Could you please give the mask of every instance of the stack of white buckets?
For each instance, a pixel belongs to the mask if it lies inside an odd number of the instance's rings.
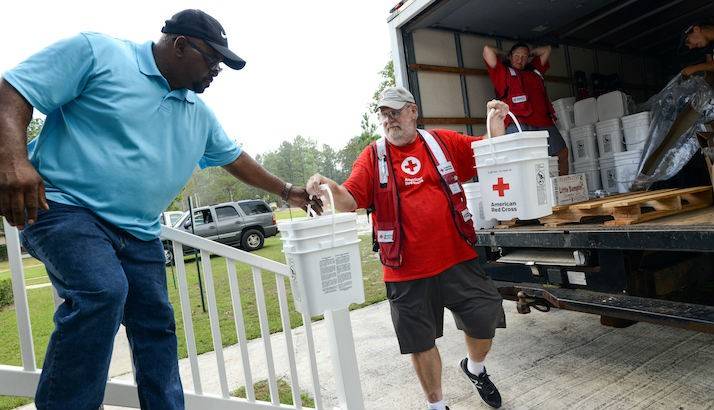
[[[283,250],[289,270],[296,311],[313,316],[320,315],[327,311],[346,308],[352,303],[364,303],[364,293],[358,233],[355,213],[335,213],[333,196],[326,184],[320,188],[327,191],[333,212],[331,215],[307,217],[278,221],[278,226],[283,244]]]
[[[474,217],[474,222],[477,229],[494,227],[497,221],[507,221],[515,218],[523,220],[535,219],[551,214],[552,210],[550,170],[552,161],[548,156],[548,131],[522,131],[514,115],[509,113],[518,127],[518,133],[491,139],[490,122],[492,111],[487,115],[487,139],[471,143],[480,183],[463,184],[464,191],[469,209]],[[554,165],[557,169],[557,158]]]
[[[609,194],[629,192],[632,183],[636,176],[645,143],[648,135],[650,122],[650,112],[644,112],[628,116],[628,98],[623,92],[615,91],[596,98],[589,98],[576,102],[571,98],[558,100],[553,103],[558,117],[558,125],[567,141],[569,133],[572,166],[574,173],[586,175],[588,187],[591,194],[601,189]],[[572,111],[567,107],[572,104]],[[574,113],[571,117],[568,112]]]

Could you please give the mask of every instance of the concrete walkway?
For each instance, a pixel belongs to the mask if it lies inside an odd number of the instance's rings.
[[[504,399],[504,409],[645,409],[654,408],[677,409],[714,409],[714,335],[704,334],[640,323],[625,329],[614,329],[601,326],[597,316],[557,310],[547,313],[516,314],[514,302],[504,302],[509,327],[498,332],[492,352],[487,360],[487,368]],[[425,409],[420,388],[408,357],[399,355],[387,303],[380,303],[351,313],[366,409]],[[456,329],[451,314],[446,314],[444,337],[438,341],[444,365],[443,380],[445,398],[452,410],[487,408],[458,372],[457,363],[465,355],[461,333]],[[336,404],[324,321],[314,325],[323,398],[330,407]],[[201,375],[204,391],[219,393],[214,353],[207,353],[200,357]],[[304,332],[301,328],[294,331],[300,382],[303,389],[310,391]],[[266,378],[265,357],[261,340],[253,340],[249,346],[254,381]],[[231,389],[242,385],[242,370],[237,345],[225,350]],[[278,375],[289,375],[283,333],[271,337]],[[118,342],[111,373],[117,375],[131,370],[126,343]],[[184,386],[192,385],[188,361],[181,360],[181,369]],[[118,378],[130,379],[132,374],[124,374]]]

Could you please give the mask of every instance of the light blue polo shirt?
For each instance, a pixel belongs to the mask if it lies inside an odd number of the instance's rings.
[[[137,44],[94,33],[83,33],[75,37],[61,41],[38,53],[3,75],[33,106],[47,116],[42,133],[29,147],[31,161],[45,182],[48,200],[90,208],[101,218],[143,240],[155,239],[160,233],[159,216],[177,195],[190,177],[197,164],[202,167],[227,165],[237,159],[242,150],[225,133],[214,114],[194,92],[184,89],[171,91],[168,83],[157,68],[152,52],[152,43]]]

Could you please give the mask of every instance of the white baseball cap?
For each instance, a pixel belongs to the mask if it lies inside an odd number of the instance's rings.
[[[402,87],[388,87],[380,94],[380,98],[378,104],[378,108],[385,107],[400,110],[406,103],[415,103],[415,100],[412,94],[406,89]]]

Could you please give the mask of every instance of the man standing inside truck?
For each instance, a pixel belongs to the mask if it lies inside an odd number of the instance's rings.
[[[696,49],[705,49],[706,58],[705,62],[689,66],[682,69],[681,74],[686,77],[701,72],[707,73],[714,72],[714,24],[704,23],[697,23],[687,27],[683,33],[683,43],[689,50]]]
[[[532,50],[526,43],[516,43],[511,49],[503,62],[496,48],[486,45],[483,50],[483,57],[487,65],[490,78],[494,86],[496,98],[508,104],[509,108],[517,118],[523,130],[546,130],[549,134],[548,142],[549,146],[548,152],[549,156],[557,156],[559,161],[559,175],[567,175],[569,167],[567,147],[563,138],[555,124],[555,114],[552,104],[547,95],[544,79],[544,74],[549,68],[550,46],[539,47]],[[508,117],[506,133],[513,133],[517,131],[517,127]]]
[[[460,183],[472,179],[475,174],[471,143],[479,138],[465,136],[449,130],[417,130],[418,111],[412,94],[401,86],[385,89],[380,98],[378,115],[386,136],[366,148],[356,160],[349,178],[343,185],[318,174],[311,177],[307,184],[308,193],[319,195],[319,184],[327,183],[333,193],[337,210],[373,209],[374,244],[378,247],[394,326],[402,354],[409,354],[428,402],[429,409],[446,409],[441,384],[441,359],[434,341],[442,336],[444,306],[452,311],[458,328],[465,332],[467,355],[459,364],[460,370],[487,404],[498,409],[501,404],[500,394],[486,372],[484,362],[497,328],[506,326],[501,296],[478,262],[474,248],[475,232]],[[496,110],[491,126],[494,136],[505,134],[504,118],[508,110],[507,104],[493,100],[487,108]]]
[[[308,198],[305,189],[292,187],[266,171],[228,137],[209,107],[198,97],[222,70],[221,63],[238,71],[246,63],[228,48],[227,35],[218,21],[200,10],[183,10],[165,22],[159,42],[138,44],[95,33],[84,33],[51,45],[3,75],[0,93],[0,215],[22,230],[23,247],[44,263],[52,283],[63,301],[54,315],[55,329],[50,339],[35,399],[37,409],[98,409],[103,401],[114,338],[121,321],[125,325],[132,353],[140,406],[149,409],[183,409],[185,400],[179,374],[174,314],[168,298],[159,216],[186,183],[196,166],[222,166],[241,181],[280,195],[294,206],[305,206]],[[48,116],[43,129],[27,158],[26,131],[34,107]]]

